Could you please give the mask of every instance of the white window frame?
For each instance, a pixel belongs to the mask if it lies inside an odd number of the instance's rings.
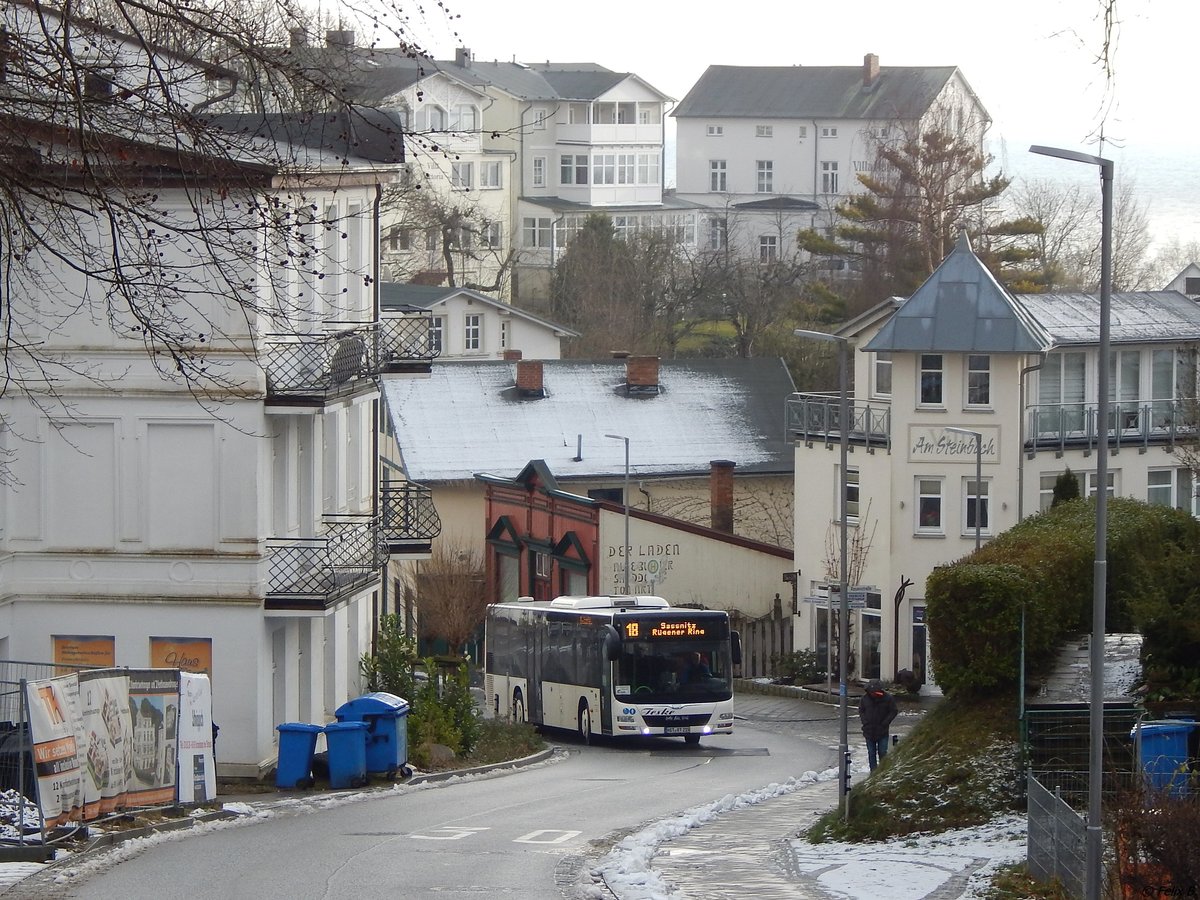
[[[708,124],[706,130],[706,136],[711,137],[720,137],[724,135],[723,125]]]
[[[1169,468],[1148,469],[1147,474],[1147,489],[1146,502],[1152,505],[1160,505],[1183,510],[1195,516],[1200,512],[1200,506],[1197,502],[1197,482],[1190,469],[1173,467]]]
[[[756,160],[756,193],[773,193],[773,160]]]
[[[658,185],[660,180],[660,158],[658,153],[638,153],[637,158],[637,184]]]
[[[492,221],[484,222],[484,227],[481,232],[481,240],[484,247],[491,249],[500,249],[503,245],[503,228],[500,222]]]
[[[710,179],[709,192],[715,192],[722,193],[727,191],[727,161],[723,159],[709,161],[709,169]]]
[[[616,185],[616,153],[595,153],[592,158],[592,184],[597,185]]]
[[[1086,483],[1086,491],[1083,496],[1090,499],[1096,495],[1097,491],[1096,470],[1085,473]],[[1116,496],[1117,472],[1111,468],[1106,471],[1106,478],[1109,483],[1107,493],[1108,498],[1112,498]]]
[[[1045,511],[1051,508],[1054,497],[1054,488],[1061,472],[1041,473],[1039,483],[1039,511]],[[1080,496],[1083,497],[1084,481],[1082,472],[1072,471],[1078,487]]]
[[[509,341],[510,321],[506,318],[500,319],[499,338],[499,348],[503,350],[507,349],[509,345]]]
[[[438,354],[444,352],[445,316],[433,316],[431,319],[429,333],[429,341],[430,349],[433,353]]]
[[[807,139],[807,125],[798,125],[798,139],[803,140]]]
[[[838,135],[838,130],[837,126],[823,126],[821,129],[821,137],[826,138],[836,138]]]
[[[524,217],[522,224],[522,246],[529,247],[547,248],[551,246],[552,240],[552,223],[550,217]]]
[[[476,106],[469,104],[458,104],[451,115],[451,130],[462,132],[473,132],[478,130],[478,112]]]
[[[468,191],[472,189],[473,185],[473,162],[469,161],[457,161],[451,163],[451,186],[459,190]]]
[[[944,535],[945,507],[944,476],[917,476],[914,483],[914,526],[916,534]],[[936,511],[936,522],[922,513]]]
[[[724,250],[728,245],[728,223],[723,217],[717,216],[712,216],[708,218],[708,240],[707,245],[709,250]]]
[[[501,161],[493,160],[480,162],[480,176],[479,185],[481,189],[495,190],[503,188],[503,167]]]
[[[759,260],[763,263],[769,263],[776,262],[779,258],[779,240],[777,235],[771,234],[760,235],[758,240],[759,250]]]
[[[834,195],[839,193],[840,184],[839,171],[839,163],[836,161],[821,161],[822,194]]]
[[[560,183],[565,186],[587,185],[590,172],[589,158],[587,154],[560,154]]]
[[[880,397],[891,397],[892,391],[893,362],[891,351],[878,351],[873,354],[873,367],[872,371],[873,381],[873,395]]]
[[[929,354],[923,353],[918,355],[918,377],[917,394],[918,406],[928,408],[944,408],[945,400],[945,357],[941,354]],[[926,375],[930,375],[930,381],[936,374],[937,394],[937,400],[926,399],[925,389]]]
[[[616,169],[617,183],[623,185],[630,185],[634,184],[636,179],[637,155],[633,153],[617,153]]]
[[[844,506],[846,524],[853,526],[858,524],[860,519],[861,479],[861,471],[859,467],[847,465],[846,470]],[[837,505],[841,505],[840,500],[836,500]]]
[[[981,535],[991,535],[990,496],[991,477],[983,477],[981,484],[980,497],[976,498],[973,490],[977,480],[972,476],[962,478],[962,500],[961,509],[962,535],[973,537],[975,532],[974,518],[971,514],[973,510],[973,504],[977,502],[982,510],[983,514],[979,530]]]
[[[990,356],[986,354],[967,354],[965,359],[966,367],[966,377],[964,381],[964,406],[971,408],[991,408],[990,391]]]
[[[547,112],[543,109],[536,109],[533,114],[533,128],[539,130],[544,130],[546,127],[546,122]]]
[[[463,348],[465,353],[474,353],[481,352],[483,348],[483,318],[481,313],[465,313],[463,320]]]
[[[773,125],[767,124],[759,124],[755,126],[755,136],[758,138],[773,138]]]
[[[546,166],[547,160],[545,156],[536,156],[532,158],[532,187],[546,187]]]

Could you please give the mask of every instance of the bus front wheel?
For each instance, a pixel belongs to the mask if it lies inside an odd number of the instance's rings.
[[[700,734],[689,734],[684,736],[685,743],[690,746],[697,746],[700,742]]]
[[[586,745],[591,744],[591,722],[590,709],[586,703],[581,702],[578,714],[578,731],[581,741]]]

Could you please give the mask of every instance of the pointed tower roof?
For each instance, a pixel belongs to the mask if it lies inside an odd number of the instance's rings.
[[[1043,352],[1051,342],[1048,334],[1032,317],[1022,304],[1002,287],[973,252],[967,235],[963,231],[952,251],[929,277],[895,313],[864,349],[870,351],[1017,353]]]

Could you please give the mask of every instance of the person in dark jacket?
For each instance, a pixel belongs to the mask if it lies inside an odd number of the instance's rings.
[[[897,706],[894,697],[886,691],[882,682],[874,678],[866,685],[866,690],[859,703],[859,714],[862,730],[867,743],[869,768],[873,771],[886,754],[888,749],[890,725],[897,715]]]

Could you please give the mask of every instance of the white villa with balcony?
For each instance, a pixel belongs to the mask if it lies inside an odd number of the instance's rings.
[[[139,233],[135,216],[113,237],[85,207],[79,215],[80,246],[50,228],[26,267],[11,265],[5,290],[9,372],[26,375],[0,394],[0,658],[69,664],[71,646],[92,647],[91,663],[135,667],[168,665],[179,645],[212,680],[219,769],[223,775],[258,775],[275,762],[279,722],[328,722],[337,706],[361,692],[357,662],[371,646],[374,622],[388,608],[387,561],[427,554],[439,525],[427,492],[415,484],[382,484],[375,431],[383,379],[428,374],[430,317],[422,311],[380,322],[378,291],[379,197],[382,186],[399,174],[403,153],[398,122],[357,108],[315,117],[219,118],[224,143],[239,150],[215,161],[178,143],[162,110],[178,108],[158,96],[134,137],[105,133],[92,143],[98,171],[117,170],[111,191],[128,190],[155,215],[152,236]],[[135,282],[131,295],[168,307],[177,318],[150,319],[77,255],[93,247],[115,259],[121,238],[158,247],[165,269],[151,287]],[[38,153],[15,153],[34,187],[46,180],[70,192],[78,154],[48,122],[25,122]],[[189,380],[162,363],[163,345],[136,326],[186,324],[181,355],[197,362]],[[94,54],[147,52],[137,41],[78,24],[71,34]],[[31,23],[5,16],[7,29],[42,28],[53,16]],[[83,190],[72,197],[79,208],[99,201]],[[159,53],[154,71],[165,72],[171,54]],[[154,141],[150,125],[162,126],[169,140]]]
[[[863,189],[856,176],[874,171],[878,147],[924,128],[939,127],[967,137],[980,146],[991,118],[959,69],[953,66],[882,67],[876,54],[866,54],[862,66],[710,66],[671,114],[677,121],[677,198],[706,207],[698,238],[700,245],[717,251],[727,245],[768,262],[795,254],[797,230],[830,228],[836,224],[835,206]]]
[[[1173,290],[1112,295],[1109,422],[1096,421],[1100,297],[1088,294],[1011,295],[996,282],[963,239],[909,300],[890,299],[837,330],[852,350],[853,368],[846,510],[850,539],[851,629],[856,678],[891,678],[902,668],[936,679],[936,648],[927,645],[924,621],[925,580],[933,568],[972,553],[977,533],[982,542],[1051,504],[1055,480],[1068,468],[1079,480],[1083,497],[1096,494],[1096,455],[1108,448],[1107,490],[1110,496],[1127,496],[1200,513],[1194,475],[1171,451],[1197,435],[1189,399],[1195,396],[1196,347],[1200,345],[1200,304]],[[795,564],[800,573],[795,644],[826,654],[825,632],[832,592],[836,617],[838,502],[840,422],[838,393],[796,394],[787,403],[788,430],[796,444]]]

